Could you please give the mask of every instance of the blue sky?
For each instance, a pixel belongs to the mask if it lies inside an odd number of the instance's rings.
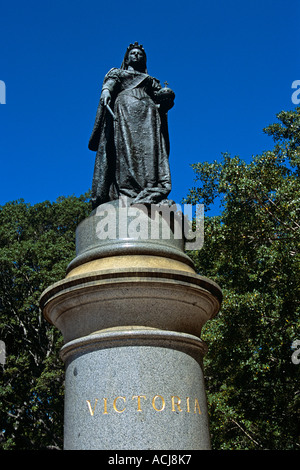
[[[251,157],[273,147],[271,138],[263,134],[262,129],[275,121],[277,112],[296,108],[291,100],[293,80],[300,80],[299,39],[300,0],[256,0],[140,1],[51,0],[1,2],[0,56],[0,79],[6,84],[6,105],[0,105],[0,144],[1,166],[0,205],[21,198],[32,204],[74,194],[78,196],[89,190],[92,181],[95,153],[90,151],[87,146],[94,120],[104,74],[112,67],[120,67],[127,44],[137,41],[144,45],[148,59],[148,72],[162,82],[167,81],[176,94],[175,106],[169,113],[169,126],[171,147],[170,160],[173,187],[171,195],[178,204],[193,185],[194,174],[189,165],[196,162],[219,160],[223,151],[250,161]]]

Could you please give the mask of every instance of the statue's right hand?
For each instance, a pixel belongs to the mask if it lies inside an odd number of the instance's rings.
[[[109,105],[109,104],[111,100],[111,96],[109,90],[106,89],[102,91],[100,102],[101,100],[101,102],[104,106]]]

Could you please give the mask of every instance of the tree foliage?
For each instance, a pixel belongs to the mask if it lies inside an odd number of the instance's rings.
[[[0,338],[6,345],[6,362],[0,368],[1,379],[0,386],[0,448],[5,449],[41,449],[62,447],[63,406],[64,389],[63,385],[64,371],[63,363],[59,357],[59,350],[62,344],[61,336],[57,329],[49,325],[43,318],[39,308],[39,297],[44,289],[64,277],[67,265],[75,255],[75,230],[77,225],[90,211],[87,195],[80,197],[61,197],[55,203],[45,202],[31,206],[23,201],[9,202],[0,208]]]
[[[205,218],[204,248],[199,252],[190,252],[200,274],[207,276],[216,281],[223,288],[224,300],[219,316],[207,324],[203,332],[203,338],[209,345],[205,366],[213,449],[299,449],[300,422],[300,366],[292,361],[292,342],[300,339],[299,316],[299,271],[300,132],[300,108],[277,114],[278,122],[264,129],[265,133],[274,138],[273,149],[252,157],[251,162],[247,163],[239,157],[223,154],[221,162],[192,164],[196,177],[196,186],[189,191],[185,203],[202,204],[208,209],[214,201],[220,200],[221,215]]]

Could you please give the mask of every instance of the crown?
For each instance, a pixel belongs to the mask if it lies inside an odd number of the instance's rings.
[[[133,49],[137,48],[140,49],[145,55],[145,51],[144,48],[142,44],[139,44],[136,40],[136,42],[130,44],[127,49],[127,53],[128,53]]]

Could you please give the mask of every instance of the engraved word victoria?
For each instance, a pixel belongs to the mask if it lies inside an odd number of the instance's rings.
[[[165,410],[168,410],[172,412],[183,412],[197,414],[202,414],[198,399],[189,397],[181,398],[178,396],[173,395],[164,398],[163,396],[158,394],[150,398],[145,395],[137,395],[127,398],[124,396],[118,396],[112,399],[105,398],[101,399],[97,398],[93,400],[86,400],[88,410],[91,416],[101,413],[106,415],[110,413],[122,413],[127,411],[125,410],[132,410],[138,412],[142,412],[145,410],[145,406],[151,407],[156,412],[161,412]]]

